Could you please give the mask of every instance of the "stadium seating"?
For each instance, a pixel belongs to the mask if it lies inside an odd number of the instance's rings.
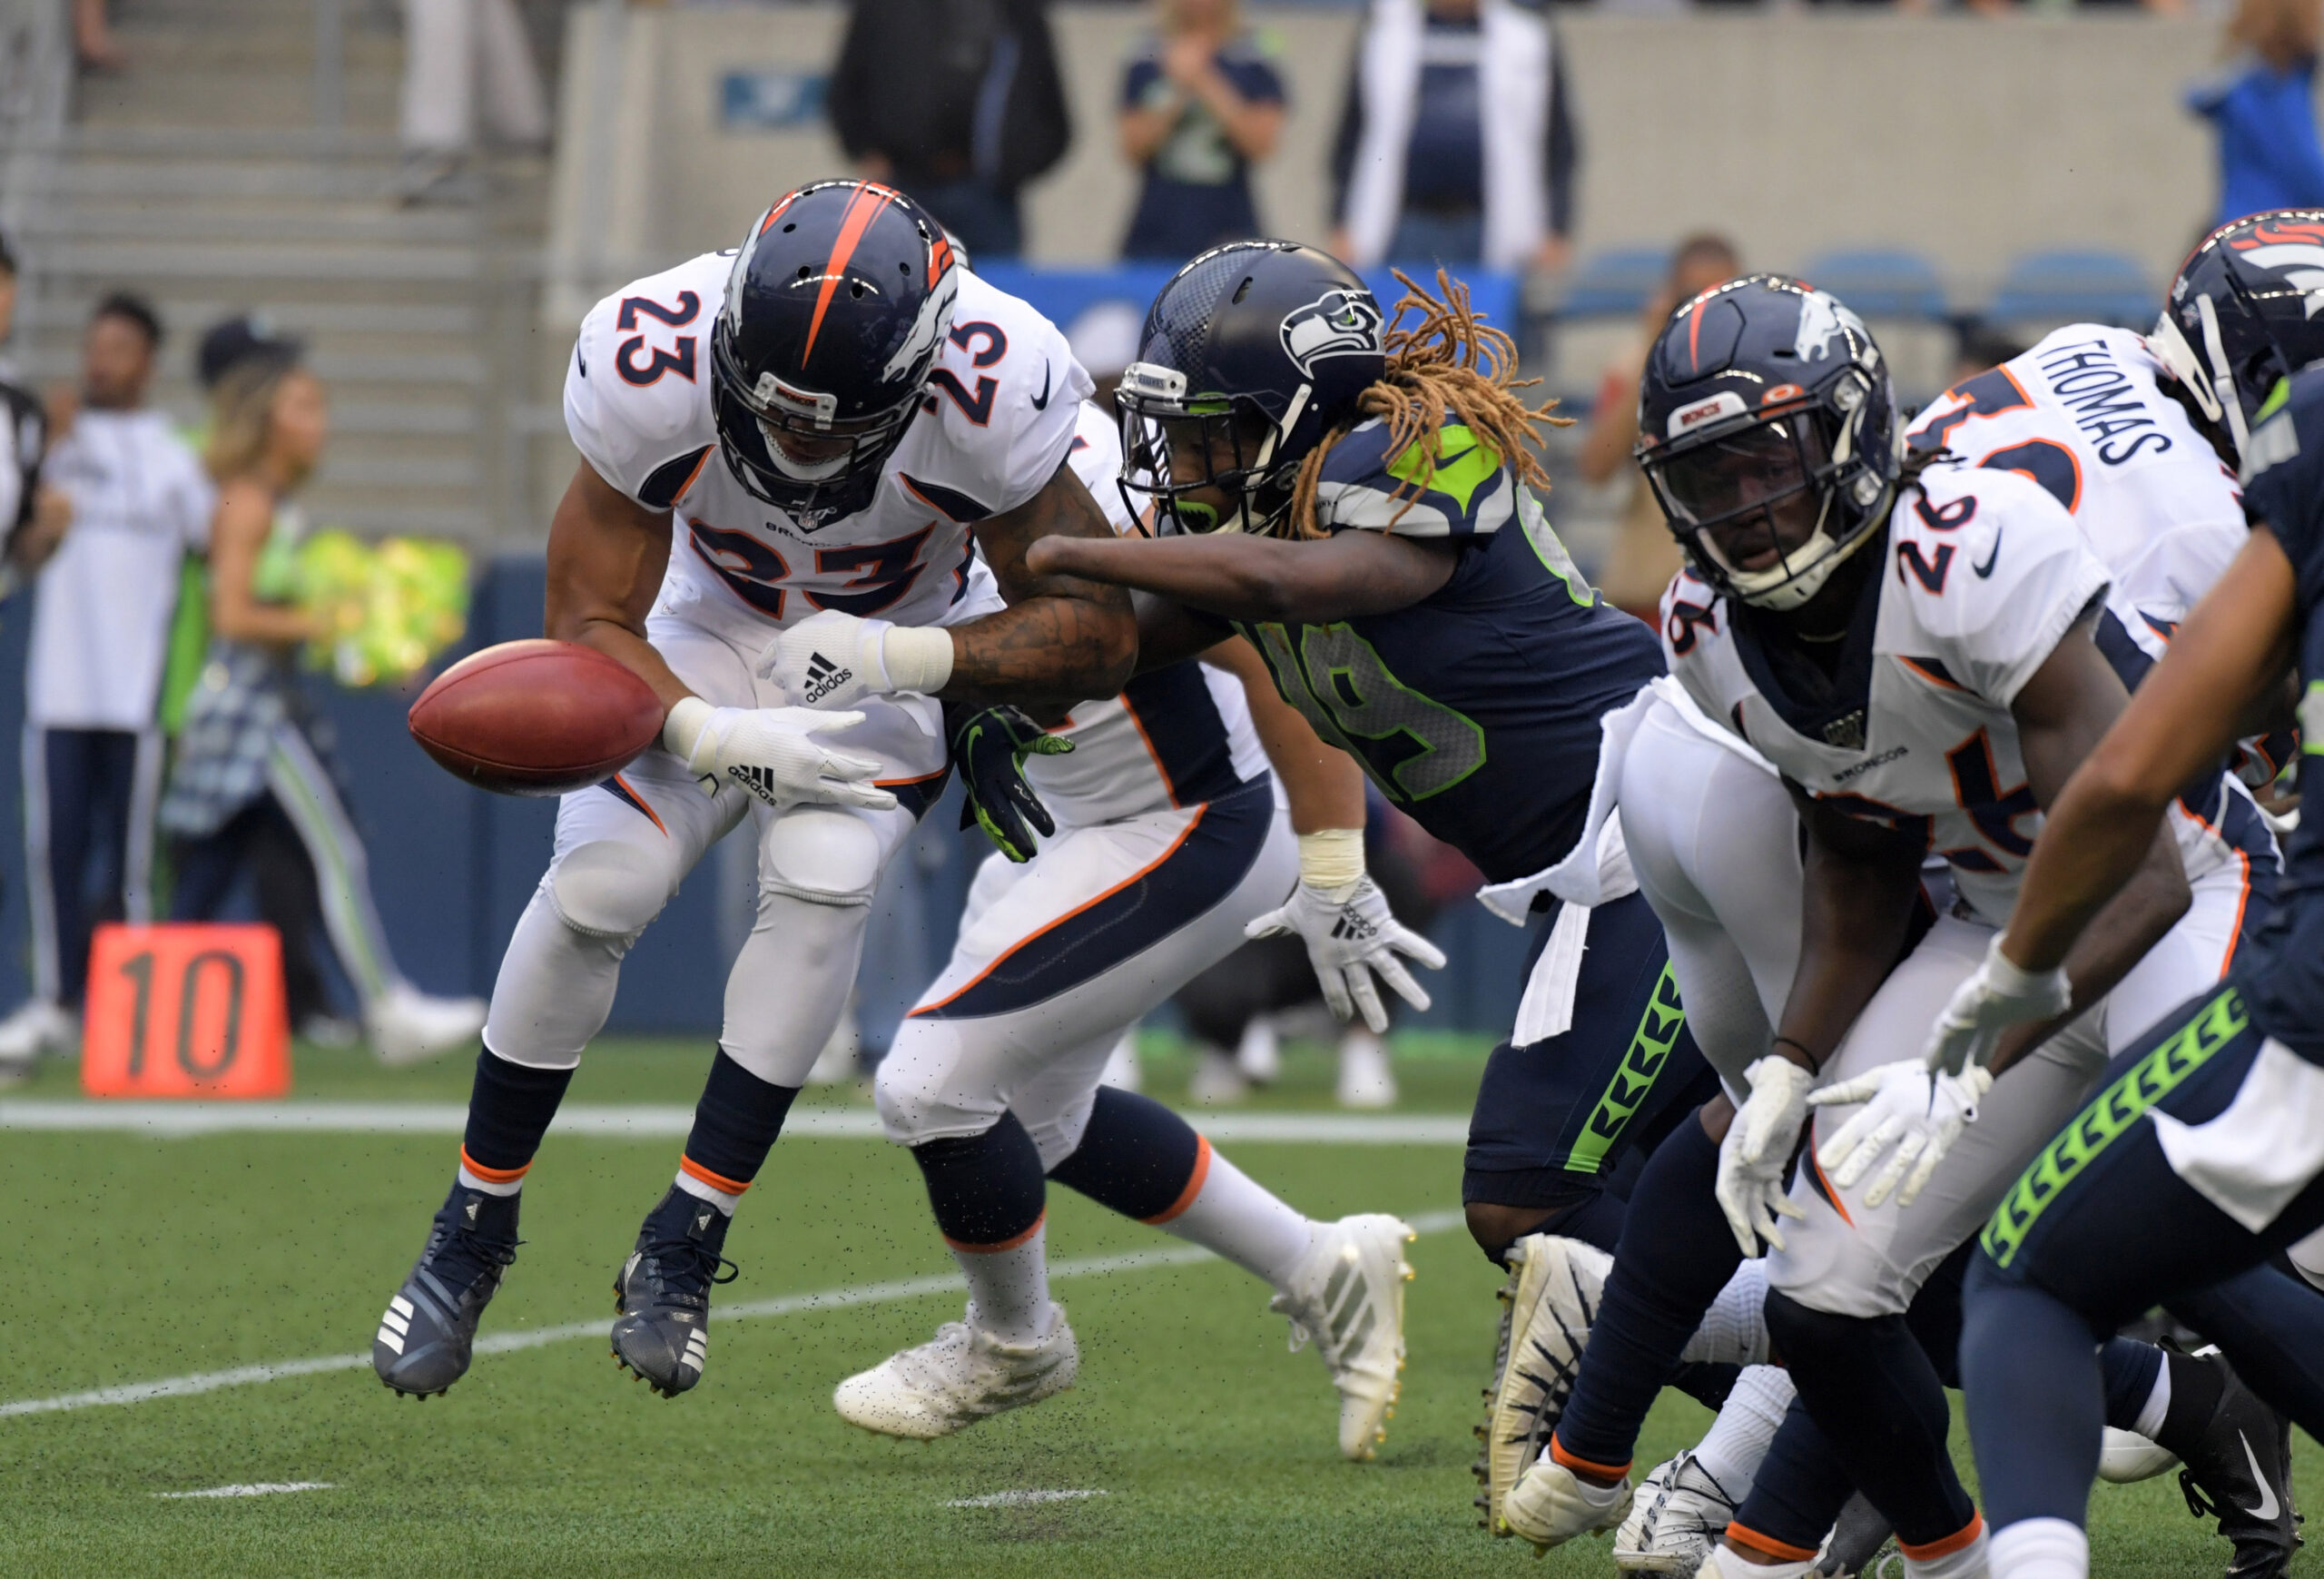
[[[2075,321],[2095,321],[2137,328],[2149,327],[2158,312],[2159,299],[2142,267],[2132,259],[2113,252],[2062,250],[2024,254],[2010,265],[1994,299],[1980,316],[1989,323],[2013,325],[2050,325]]]
[[[1865,249],[1828,252],[1814,259],[1802,270],[1804,279],[1836,294],[1866,318],[1945,322],[1952,318],[1935,268],[1925,257],[1901,250]]]

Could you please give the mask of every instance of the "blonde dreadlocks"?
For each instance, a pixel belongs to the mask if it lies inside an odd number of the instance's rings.
[[[1567,427],[1574,419],[1551,416],[1556,400],[1530,408],[1514,391],[1536,386],[1540,380],[1514,380],[1515,346],[1509,335],[1481,321],[1471,308],[1469,290],[1440,267],[1436,278],[1440,295],[1433,295],[1400,271],[1394,276],[1405,290],[1385,334],[1386,364],[1382,377],[1360,396],[1355,417],[1331,430],[1299,467],[1289,519],[1293,536],[1308,538],[1324,535],[1316,518],[1317,490],[1324,456],[1358,421],[1378,417],[1387,423],[1391,454],[1400,458],[1419,446],[1420,469],[1391,495],[1404,501],[1400,518],[1433,479],[1447,410],[1508,468],[1518,481],[1545,494],[1551,482],[1534,450],[1541,443],[1535,422]],[[1407,312],[1418,315],[1411,328],[1403,327]]]

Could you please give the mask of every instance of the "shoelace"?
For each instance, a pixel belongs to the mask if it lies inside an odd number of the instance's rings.
[[[462,1294],[487,1277],[513,1264],[522,1241],[498,1241],[482,1238],[464,1227],[438,1224],[424,1258],[449,1288],[454,1280],[441,1277],[446,1268],[463,1274],[456,1286]]]
[[[662,1302],[707,1308],[707,1288],[732,1283],[739,1275],[739,1267],[717,1253],[706,1250],[690,1239],[677,1239],[653,1242],[641,1254],[653,1267],[652,1277]]]

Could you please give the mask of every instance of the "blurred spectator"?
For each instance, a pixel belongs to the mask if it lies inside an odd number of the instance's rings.
[[[2014,336],[1990,328],[1977,327],[1964,331],[1955,361],[1948,381],[1948,388],[2014,359],[2030,348]]]
[[[1559,43],[1541,0],[1375,0],[1361,36],[1333,157],[1337,225],[1333,251],[1361,267],[1383,261],[1456,263],[1482,261],[1494,269],[1559,269],[1566,257],[1578,151]]]
[[[211,650],[190,699],[159,820],[173,839],[174,920],[214,920],[246,869],[254,877],[261,908],[281,934],[286,992],[294,1025],[340,1041],[311,947],[318,920],[328,931],[346,974],[362,996],[365,1028],[382,1060],[399,1064],[444,1051],[474,1039],[486,1017],[480,999],[440,1000],[418,992],[397,972],[369,892],[365,850],[307,725],[292,668],[297,648],[321,632],[317,617],[297,606],[296,551],[305,519],[290,499],[319,462],[328,434],[329,410],[320,383],[299,364],[295,341],[251,346],[226,369],[215,390],[205,464],[219,488],[211,535]]]
[[[2189,107],[2213,122],[2218,132],[2221,176],[2216,222],[2222,223],[2270,208],[2324,206],[2324,147],[2320,147],[2313,95],[2322,0],[2241,0],[2227,27],[2226,42],[2236,56],[2225,75],[2190,93]]]
[[[870,178],[893,183],[924,205],[979,259],[1015,258],[1023,249],[1019,190],[1062,159],[1070,138],[1069,114],[1047,17],[1046,0],[855,0],[829,88],[830,114],[842,147]]]
[[[54,403],[48,479],[70,499],[72,528],[39,574],[27,664],[24,784],[34,996],[0,1025],[0,1063],[20,1072],[42,1053],[72,1044],[93,929],[102,920],[150,921],[154,802],[162,782],[162,741],[154,719],[165,645],[183,554],[206,541],[212,492],[194,457],[165,415],[144,407],[162,331],[154,311],[139,298],[117,292],[100,301],[84,334],[81,400],[61,395]]]
[[[72,0],[72,20],[76,60],[84,71],[110,74],[123,69],[128,61],[111,31],[108,15],[108,0]]]
[[[1126,69],[1118,125],[1124,155],[1144,173],[1139,201],[1121,250],[1127,258],[1182,261],[1214,245],[1262,234],[1251,192],[1250,166],[1269,157],[1277,144],[1285,115],[1284,84],[1261,40],[1241,28],[1236,0],[1159,0],[1159,34],[1144,40]]]
[[[545,94],[523,24],[512,0],[405,0],[406,49],[399,133],[406,161],[399,190],[407,202],[436,201],[466,195],[457,179],[473,145],[478,113],[490,132],[510,144],[530,147],[546,143],[550,131]]]
[[[1647,306],[1637,337],[1606,367],[1580,450],[1579,469],[1586,482],[1601,486],[1625,475],[1632,479],[1630,499],[1597,581],[1607,600],[1652,624],[1658,623],[1660,596],[1684,558],[1651,489],[1637,470],[1631,455],[1636,443],[1639,387],[1647,351],[1675,308],[1697,294],[1738,275],[1741,267],[1734,245],[1722,236],[1704,232],[1685,240],[1674,252],[1666,282]]]
[[[53,555],[70,522],[71,506],[63,494],[42,481],[49,429],[47,411],[39,398],[18,381],[13,365],[0,361],[0,597],[14,589],[18,576],[34,573]],[[0,342],[6,341],[12,331],[16,292],[16,262],[4,238],[0,240]]]

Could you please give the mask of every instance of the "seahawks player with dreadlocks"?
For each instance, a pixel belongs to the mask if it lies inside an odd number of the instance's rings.
[[[1512,1267],[1512,1298],[1587,1303],[1603,1275],[1624,1211],[1607,1178],[1635,1154],[1651,1150],[1717,1087],[1685,1023],[1660,935],[1606,812],[1601,722],[1661,673],[1652,633],[1604,604],[1576,570],[1544,515],[1532,410],[1514,392],[1509,340],[1477,321],[1449,280],[1435,295],[1412,285],[1393,325],[1349,270],[1315,250],[1268,242],[1223,248],[1189,263],[1158,297],[1121,393],[1130,493],[1154,501],[1158,540],[1118,542],[1047,561],[1055,570],[1141,589],[1141,665],[1210,643],[1231,624],[1260,647],[1283,694],[1362,765],[1391,800],[1481,867],[1488,906],[1511,922],[1543,916],[1514,1030],[1489,1061],[1472,1123],[1463,1190],[1471,1232],[1488,1255]],[[1309,858],[1295,908],[1320,952],[1341,923],[1346,875]],[[1699,1396],[1718,1396],[1724,1374],[1695,1368],[1684,1379]],[[1722,1364],[1765,1356],[1705,1349],[1684,1358]],[[1495,1387],[1517,1376],[1505,1328]],[[1493,1463],[1524,1450],[1521,1443],[1490,1445]],[[1506,1485],[1522,1464],[1512,1458],[1488,1485]],[[1554,1385],[1529,1376],[1532,1396]]]

